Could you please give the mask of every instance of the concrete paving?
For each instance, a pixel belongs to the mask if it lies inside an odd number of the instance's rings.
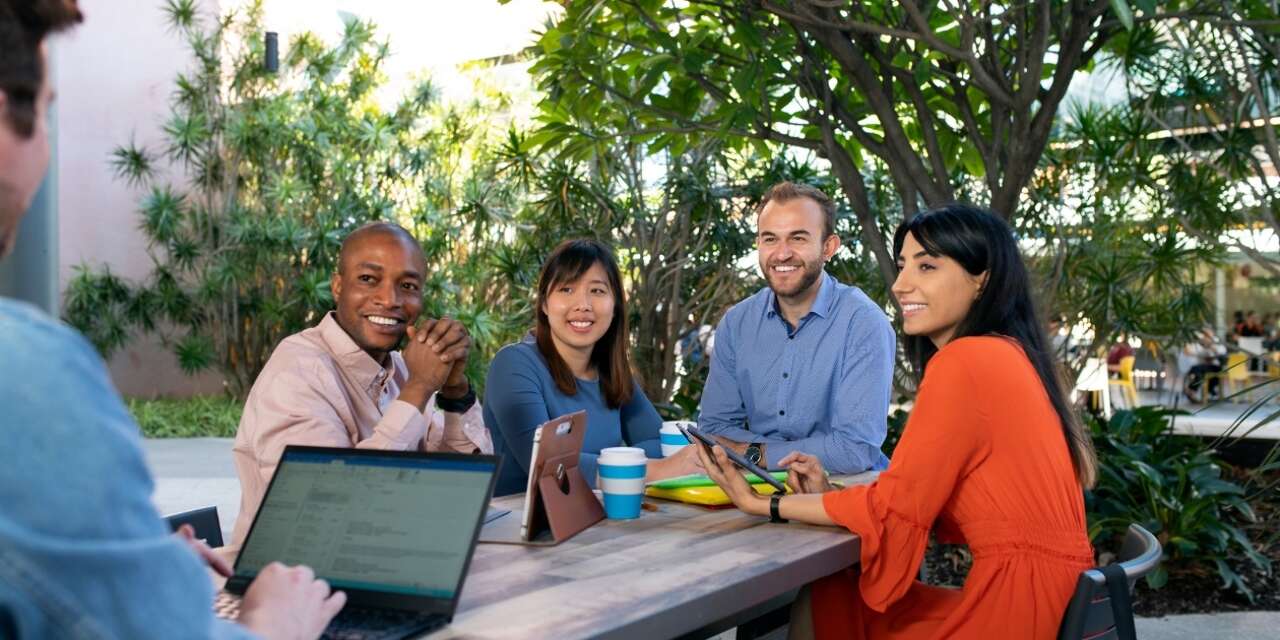
[[[228,438],[197,438],[193,439],[148,439],[143,442],[146,458],[156,481],[156,489],[152,499],[161,514],[168,515],[211,505],[217,507],[224,539],[228,540],[240,508],[240,488],[231,455],[232,440]]]
[[[1174,420],[1173,431],[1178,434],[1211,437],[1227,436],[1236,438],[1246,437],[1263,440],[1280,440],[1280,422],[1262,423],[1266,417],[1280,409],[1280,403],[1272,401],[1250,415],[1240,420],[1252,404],[1241,397],[1228,401],[1220,401],[1207,404],[1188,403],[1185,398],[1177,398],[1176,408],[1188,411],[1191,415],[1179,416]],[[1174,406],[1174,400],[1167,391],[1161,392],[1143,390],[1138,392],[1141,406],[1161,405],[1170,407]],[[1112,409],[1121,409],[1126,407],[1117,388],[1112,387]],[[1263,396],[1263,390],[1258,390],[1259,399]],[[1274,392],[1274,388],[1264,389],[1268,393]]]
[[[1280,612],[1233,612],[1235,613],[1178,615],[1159,618],[1138,618],[1135,625],[1138,638],[1168,640],[1200,640],[1211,639],[1252,640],[1274,640],[1280,636]]]
[[[232,439],[224,438],[201,438],[197,439],[149,439],[144,441],[146,457],[156,481],[156,491],[153,500],[161,513],[168,514],[211,505],[217,505],[224,534],[228,538],[239,509],[239,486],[231,456]],[[1242,613],[1179,615],[1160,618],[1139,618],[1136,622],[1138,638],[1172,640],[1200,640],[1208,638],[1230,638],[1234,640],[1274,640],[1280,637],[1280,612],[1246,612]],[[719,635],[716,640],[727,640],[734,637],[731,632]]]

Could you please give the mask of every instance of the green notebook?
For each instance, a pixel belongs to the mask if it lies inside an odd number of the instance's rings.
[[[662,489],[677,489],[695,487],[715,486],[715,483],[705,474],[689,474],[691,475],[678,476],[649,483],[647,486]],[[765,481],[750,472],[744,475],[751,484],[761,484]],[[776,471],[769,473],[780,482],[785,482],[787,475],[787,471]]]

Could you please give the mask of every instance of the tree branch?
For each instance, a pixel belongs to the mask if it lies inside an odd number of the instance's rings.
[[[847,151],[839,144],[829,121],[823,121],[820,128],[833,170],[859,222],[859,231],[865,245],[874,255],[882,277],[887,287],[891,286],[897,277],[896,262],[892,259],[871,207],[865,184],[859,171],[854,165]]]

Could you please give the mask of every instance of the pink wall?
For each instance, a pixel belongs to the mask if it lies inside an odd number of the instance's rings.
[[[87,21],[69,34],[56,38],[52,53],[57,115],[60,287],[64,288],[76,264],[109,265],[112,271],[131,280],[143,277],[151,268],[145,241],[138,229],[137,205],[142,192],[113,177],[109,162],[112,149],[134,138],[139,144],[157,149],[173,78],[188,62],[180,36],[167,30],[158,0],[80,0]],[[189,378],[180,372],[172,355],[152,340],[135,340],[109,362],[114,381],[123,394],[141,396],[184,395],[196,392],[216,392],[222,385],[216,376]],[[217,7],[217,2],[205,2],[205,7]]]

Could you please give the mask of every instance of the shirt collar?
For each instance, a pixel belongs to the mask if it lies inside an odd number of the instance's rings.
[[[825,318],[830,317],[831,309],[835,299],[835,287],[836,283],[833,277],[824,270],[818,280],[819,290],[809,312],[805,317],[815,315]],[[771,288],[767,288],[765,300],[765,314],[767,318],[773,318],[779,315],[776,295]]]
[[[394,370],[394,359],[389,357],[385,366],[380,364],[359,346],[354,341],[337,321],[335,312],[329,311],[318,325],[321,337],[327,349],[341,368],[353,381],[369,390],[380,388],[387,378],[391,376]]]

